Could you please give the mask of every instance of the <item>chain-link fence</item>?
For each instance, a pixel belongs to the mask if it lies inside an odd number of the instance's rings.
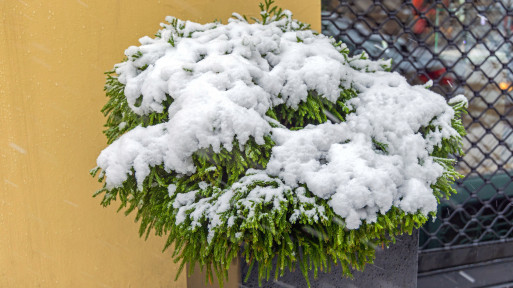
[[[393,71],[397,71],[406,77],[412,85],[434,80],[433,90],[449,98],[462,93],[469,99],[469,113],[463,119],[468,134],[464,140],[465,156],[458,158],[458,169],[465,177],[456,183],[458,194],[440,204],[436,219],[427,223],[420,231],[420,254],[438,251],[446,251],[460,247],[477,246],[491,242],[507,242],[513,239],[513,83],[513,0],[452,1],[446,0],[427,1],[421,0],[406,1],[392,0],[377,1],[365,0],[323,0],[322,32],[345,42],[353,53],[366,52],[372,59],[393,58]]]

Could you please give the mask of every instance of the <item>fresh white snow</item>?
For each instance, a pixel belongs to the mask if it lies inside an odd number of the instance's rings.
[[[169,94],[174,100],[169,109],[169,121],[149,127],[138,127],[126,133],[100,153],[96,164],[105,172],[107,189],[121,186],[133,169],[140,190],[152,166],[163,164],[166,170],[186,175],[196,172],[191,156],[197,150],[211,146],[217,153],[223,147],[231,151],[234,138],[242,145],[252,136],[259,145],[264,143],[263,137],[269,134],[276,143],[266,170],[253,170],[229,188],[218,198],[205,198],[194,203],[197,191],[177,194],[173,206],[178,211],[177,224],[190,217],[197,226],[203,216],[208,217],[212,229],[220,224],[220,214],[231,209],[230,198],[258,179],[280,183],[277,188],[258,186],[237,204],[250,207],[255,200],[273,203],[278,208],[286,193],[295,193],[297,200],[315,206],[314,199],[305,197],[304,184],[316,196],[327,200],[334,212],[345,219],[348,229],[358,228],[362,220],[375,221],[378,213],[386,213],[393,205],[409,213],[420,211],[425,214],[435,210],[437,203],[430,187],[442,174],[443,168],[428,155],[445,138],[460,136],[450,125],[455,112],[441,96],[421,86],[410,86],[400,74],[381,71],[388,62],[363,60],[358,57],[346,60],[330,38],[307,31],[287,31],[296,23],[288,17],[268,25],[250,24],[233,18],[225,25],[214,23],[204,25],[178,20],[179,30],[162,23],[161,38],[140,38],[141,46],[128,48],[125,53],[129,60],[116,65],[119,81],[126,85],[124,91],[131,110],[141,115],[164,110],[162,103]],[[294,108],[312,91],[333,102],[340,96],[340,87],[356,87],[360,93],[347,104],[356,110],[342,123],[326,123],[296,131],[271,127],[269,118],[264,115],[269,108],[283,103]],[[324,207],[318,206],[312,210],[295,211],[290,220],[294,222],[302,214],[312,217],[322,217]],[[437,129],[424,137],[418,131],[432,120]],[[373,147],[372,138],[388,146],[386,155]],[[175,195],[176,185],[169,186],[169,196]],[[457,96],[454,101],[466,101],[465,97]],[[208,189],[208,183],[201,183],[201,189]],[[191,34],[189,39],[178,36]],[[175,47],[168,42],[172,37]],[[144,72],[137,68],[147,66]],[[135,105],[141,96],[141,105]]]

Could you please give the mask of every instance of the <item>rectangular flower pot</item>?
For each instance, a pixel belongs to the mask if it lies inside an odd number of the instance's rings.
[[[417,286],[418,251],[418,230],[414,230],[413,235],[403,235],[396,238],[396,243],[387,248],[376,247],[376,258],[373,264],[367,264],[363,272],[357,271],[353,271],[354,279],[349,279],[343,276],[339,265],[332,267],[331,273],[324,273],[320,272],[317,279],[314,279],[313,272],[309,273],[310,282],[312,288],[336,288],[340,287],[357,288],[411,288]],[[308,286],[298,266],[295,271],[291,272],[287,268],[283,277],[279,277],[278,280],[274,280],[272,273],[270,281],[263,281],[261,287],[277,287],[290,288],[295,287],[299,288],[308,287]],[[258,288],[258,277],[255,265],[247,282],[242,282],[240,287],[247,288]],[[244,278],[249,267],[242,258],[240,266],[242,279]]]

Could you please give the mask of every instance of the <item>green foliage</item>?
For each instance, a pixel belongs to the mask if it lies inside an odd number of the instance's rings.
[[[334,117],[334,119],[329,119],[333,122],[343,122],[348,114],[352,112],[352,108],[348,107],[345,102],[356,96],[358,92],[354,89],[345,89],[340,85],[341,93],[335,104],[327,99],[319,96],[312,92],[308,94],[306,101],[301,102],[296,109],[293,108],[284,104],[278,105],[268,110],[266,115],[279,122],[286,127],[292,130],[296,130],[304,128],[306,125],[311,124],[315,125],[323,123],[327,121],[329,116]]]
[[[440,203],[440,199],[445,198],[449,199],[451,195],[456,193],[456,190],[450,185],[457,179],[463,176],[457,172],[454,167],[456,160],[449,157],[453,155],[463,155],[462,144],[462,137],[466,135],[466,132],[462,123],[462,115],[466,113],[465,103],[458,102],[450,104],[456,114],[451,122],[452,128],[456,130],[460,136],[459,137],[443,138],[441,146],[436,146],[431,154],[437,163],[441,165],[444,169],[444,173],[442,177],[438,178],[436,183],[430,186],[439,203]],[[420,129],[420,130],[425,136],[430,132],[435,131],[441,127],[436,127],[432,124],[435,119],[433,119],[429,125]]]
[[[109,98],[107,104],[102,108],[101,112],[107,117],[107,121],[105,125],[106,129],[103,131],[107,138],[107,143],[110,144],[116,140],[126,132],[140,125],[145,127],[168,121],[168,114],[167,109],[174,100],[168,95],[166,100],[161,104],[165,107],[161,113],[153,112],[147,115],[138,115],[130,108],[123,91],[126,86],[119,82],[114,70],[110,71],[106,72],[107,78],[104,88],[107,97]],[[136,102],[135,107],[141,104]],[[142,97],[138,98],[142,100]]]
[[[405,233],[411,234],[414,228],[419,228],[428,218],[421,213],[409,214],[395,207],[383,214],[379,214],[375,223],[364,223],[356,230],[347,229],[344,220],[336,215],[325,200],[314,196],[306,186],[284,191],[268,199],[263,196],[247,200],[249,194],[259,189],[281,189],[281,180],[272,178],[264,180],[251,178],[251,169],[265,169],[275,143],[268,134],[262,146],[251,137],[243,146],[234,138],[232,150],[223,149],[216,153],[212,147],[195,152],[192,157],[197,171],[186,177],[164,169],[163,165],[151,167],[151,172],[144,181],[142,190],[138,189],[133,171],[121,187],[109,189],[104,185],[94,196],[103,195],[102,206],[109,206],[113,200],[119,202],[119,211],[124,210],[125,214],[135,213],[135,221],[140,222],[140,235],[147,237],[152,231],[159,236],[167,236],[167,241],[164,250],[173,245],[174,249],[173,256],[175,263],[180,262],[179,274],[188,262],[191,274],[196,264],[207,271],[207,282],[211,282],[215,273],[222,287],[232,259],[241,255],[251,268],[257,263],[259,281],[283,275],[287,267],[292,270],[297,264],[309,284],[308,271],[313,269],[315,278],[319,271],[330,271],[332,266],[340,264],[345,276],[352,277],[350,269],[363,270],[366,264],[373,262],[376,247],[383,247],[395,242],[395,236]],[[358,96],[357,89],[340,86],[341,92],[335,103],[311,91],[305,100],[293,108],[284,104],[273,107],[266,112],[272,126],[282,125],[290,129],[301,129],[310,124],[317,125],[330,120],[334,122],[344,121],[354,109],[346,105],[347,101]],[[168,109],[174,99],[169,95],[162,103],[163,111],[140,115],[131,110],[124,94],[124,86],[113,71],[108,71],[105,89],[108,100],[102,111],[107,118],[104,134],[110,144],[126,132],[140,125],[145,127],[168,121]],[[461,153],[461,136],[444,140],[432,153],[438,163],[446,170],[432,187],[437,200],[456,192],[449,185],[460,176],[453,168],[454,160],[448,158],[454,154]],[[229,203],[229,208],[222,212],[218,223],[210,223],[206,216],[192,206],[186,211],[181,211],[175,202],[176,198],[185,193],[194,193],[195,203],[203,203],[209,207],[214,207],[225,193],[233,193]],[[256,22],[264,25],[289,17],[284,11],[272,5],[273,0],[267,0],[259,6],[261,19],[252,18]],[[465,134],[460,115],[466,111],[462,103],[454,103],[455,116],[451,126],[461,135]],[[169,24],[176,32],[175,37],[191,37],[183,34],[185,23],[173,18]],[[347,60],[349,51],[342,43],[333,41],[333,45]],[[421,128],[420,132],[425,136],[439,128],[433,125],[435,118],[429,126]],[[384,154],[387,150],[387,145],[373,139],[375,149]],[[296,31],[308,29],[307,25],[294,20],[295,25],[288,28]],[[93,176],[99,175],[98,182],[104,182],[104,174],[97,168],[90,171]],[[124,61],[134,61],[144,55],[139,52]],[[176,38],[170,37],[169,44],[174,47]],[[176,189],[172,194],[169,189],[172,184]],[[182,222],[177,221],[177,217],[186,217]],[[272,259],[277,259],[275,267],[272,263]],[[237,186],[243,179],[246,184]]]

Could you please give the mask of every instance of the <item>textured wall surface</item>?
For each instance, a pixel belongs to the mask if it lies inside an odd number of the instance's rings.
[[[128,217],[115,213],[115,207],[103,208],[99,205],[100,200],[90,197],[100,185],[88,175],[88,170],[94,167],[97,155],[107,144],[101,132],[104,119],[99,110],[106,101],[103,91],[104,73],[123,58],[123,51],[144,35],[153,35],[166,15],[203,22],[219,19],[225,20],[234,11],[247,14],[257,11],[257,1],[167,0],[136,1],[132,0],[48,0],[42,1],[20,0],[1,0],[0,5],[0,287],[186,287],[185,273],[174,283],[177,266],[171,261],[170,252],[160,253],[165,240],[151,236],[147,242],[137,236],[138,224],[133,223],[133,215]],[[316,29],[320,29],[320,1],[298,0],[278,0],[278,4],[293,11],[299,19],[313,24]]]
[[[412,288],[417,287],[417,276],[418,260],[417,256],[418,242],[418,229],[411,235],[403,235],[397,238],[396,244],[384,249],[380,247],[376,248],[376,258],[373,264],[367,265],[362,272],[357,271],[353,272],[354,280],[343,278],[340,267],[341,266],[333,267],[331,273],[319,273],[318,279],[314,280],[313,273],[309,273],[312,288],[336,288],[340,287],[349,288]],[[294,287],[299,288],[304,288],[308,287],[298,266],[296,271],[287,273],[274,282],[274,278],[261,286],[266,288],[277,287],[290,288]],[[255,265],[248,282],[243,284],[245,288],[254,288],[258,287],[258,280]],[[243,262],[241,266],[242,276],[244,279],[248,267]]]

